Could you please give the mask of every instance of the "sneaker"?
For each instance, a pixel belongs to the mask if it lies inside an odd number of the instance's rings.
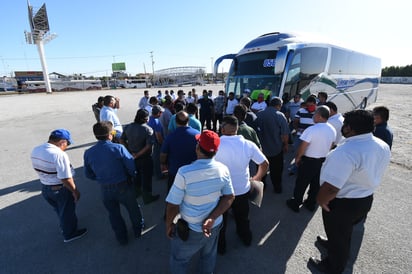
[[[73,235],[66,239],[64,239],[64,243],[67,243],[81,238],[85,235],[87,234],[88,230],[85,228],[81,229],[79,229],[74,232]]]

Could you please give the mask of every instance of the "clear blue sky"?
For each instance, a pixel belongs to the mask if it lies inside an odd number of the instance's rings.
[[[159,1],[118,0],[114,1],[82,0],[63,1],[59,0],[31,0],[30,4],[36,9],[46,2],[51,31],[59,36],[44,46],[49,72],[58,72],[64,74],[80,73],[98,76],[110,75],[112,62],[126,62],[127,72],[133,74],[152,71],[151,57],[149,52],[153,51],[155,70],[180,66],[204,66],[210,73],[212,61],[224,54],[237,52],[249,41],[265,33],[277,31],[286,32],[291,31],[315,33],[335,41],[340,45],[381,57],[383,66],[401,66],[412,64],[412,40],[410,16],[412,1],[406,0],[379,1],[373,0],[299,0],[291,1],[257,0],[252,1],[238,0],[223,0],[195,1],[191,0]],[[9,75],[12,71],[31,70],[42,70],[36,46],[25,43],[24,30],[30,30],[29,26],[26,0],[2,0],[0,4],[0,25],[2,38],[0,44],[0,76]]]

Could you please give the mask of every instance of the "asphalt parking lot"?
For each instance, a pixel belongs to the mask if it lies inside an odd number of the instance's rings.
[[[92,126],[95,122],[91,107],[99,95],[113,94],[121,99],[120,120],[125,124],[132,121],[143,89],[128,90],[113,90],[43,94],[17,94],[0,96],[2,111],[0,117],[0,242],[1,246],[0,273],[168,273],[169,241],[166,236],[163,218],[166,181],[153,181],[154,193],[161,194],[161,199],[153,204],[142,206],[147,228],[141,239],[131,241],[126,247],[118,245],[111,230],[106,211],[101,202],[99,189],[96,183],[85,178],[82,165],[84,151],[95,142],[92,132]],[[381,186],[376,193],[373,207],[365,224],[357,226],[354,232],[350,263],[344,273],[409,273],[412,268],[412,220],[411,215],[412,143],[410,133],[412,123],[410,108],[412,101],[412,87],[408,85],[381,85],[377,104],[384,104],[391,109],[390,124],[395,134],[392,159]],[[253,234],[253,245],[247,249],[237,238],[233,220],[229,220],[227,254],[217,258],[216,273],[313,273],[307,266],[307,261],[310,256],[320,257],[320,252],[314,243],[318,234],[324,235],[320,209],[313,213],[303,209],[298,215],[287,208],[285,202],[292,194],[295,179],[284,172],[284,193],[273,194],[270,183],[264,195],[262,208],[251,206],[251,223]],[[75,180],[81,192],[81,198],[76,208],[80,226],[88,228],[89,232],[84,238],[65,245],[60,234],[55,214],[41,196],[41,184],[31,167],[30,154],[33,147],[47,141],[48,135],[53,129],[63,127],[69,129],[73,136],[74,143],[67,152],[76,171]],[[217,92],[222,85],[204,87]],[[151,94],[155,96],[157,89],[151,89]],[[197,87],[199,94],[203,87]],[[193,265],[191,272],[196,273]]]

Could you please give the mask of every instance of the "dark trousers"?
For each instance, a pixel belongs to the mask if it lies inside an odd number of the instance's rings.
[[[366,218],[367,214],[371,208],[373,200],[373,195],[363,198],[352,198],[354,199],[344,198],[340,199],[336,198],[329,203],[330,212],[322,211],[322,215],[325,231],[328,238],[328,256],[326,260],[331,273],[342,273],[345,267],[349,257],[352,232],[353,232],[353,226],[365,218]]]
[[[138,189],[142,188],[143,193],[152,193],[152,187],[153,165],[153,161],[151,156],[146,156],[144,157],[135,159],[135,164],[137,172],[136,181],[136,186]]]
[[[129,215],[130,220],[132,224],[134,232],[136,236],[140,235],[140,232],[142,228],[142,217],[141,213],[140,208],[136,200],[134,188],[131,183],[124,182],[119,184],[101,185],[101,191],[102,195],[103,203],[109,214],[109,218],[112,228],[115,233],[117,240],[121,242],[127,241],[127,230],[124,219],[121,214],[120,207],[121,203],[126,209]]]
[[[215,113],[214,117],[213,118],[213,131],[218,132],[219,129],[217,127],[217,122],[219,122],[219,126],[221,125],[223,117],[223,113]]]
[[[280,153],[274,156],[267,156],[267,158],[269,162],[269,166],[270,176],[273,187],[275,191],[280,192],[282,191],[282,176],[284,164],[284,161],[283,152]],[[261,180],[265,183],[266,176]]]
[[[74,199],[71,192],[66,188],[62,186],[60,189],[56,189],[56,186],[43,185],[42,190],[42,195],[46,201],[50,204],[58,215],[60,228],[65,239],[69,238],[76,232],[77,228],[77,217],[75,211],[75,204]]]
[[[250,229],[249,212],[249,193],[241,195],[237,195],[231,206],[235,221],[236,225],[236,231],[240,238],[244,241],[250,241],[252,234]],[[228,210],[223,215],[223,225],[219,235],[219,245],[225,245],[226,242],[225,235],[227,223],[227,218]]]
[[[200,113],[200,118],[201,128],[203,131],[203,128],[206,122],[206,128],[209,130],[213,129],[212,128],[211,124],[212,122],[212,118],[211,114],[204,114]]]
[[[294,199],[298,205],[302,204],[303,197],[309,184],[310,186],[308,193],[308,197],[306,202],[311,205],[316,205],[316,197],[319,191],[320,186],[319,182],[320,178],[320,172],[322,164],[326,158],[312,158],[303,156],[299,166],[294,190]]]

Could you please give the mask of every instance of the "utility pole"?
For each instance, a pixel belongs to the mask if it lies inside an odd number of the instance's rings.
[[[155,78],[154,69],[154,65],[155,61],[154,63],[153,51],[152,51],[148,53],[150,53],[150,54],[152,65],[152,72],[153,86],[155,85]]]

